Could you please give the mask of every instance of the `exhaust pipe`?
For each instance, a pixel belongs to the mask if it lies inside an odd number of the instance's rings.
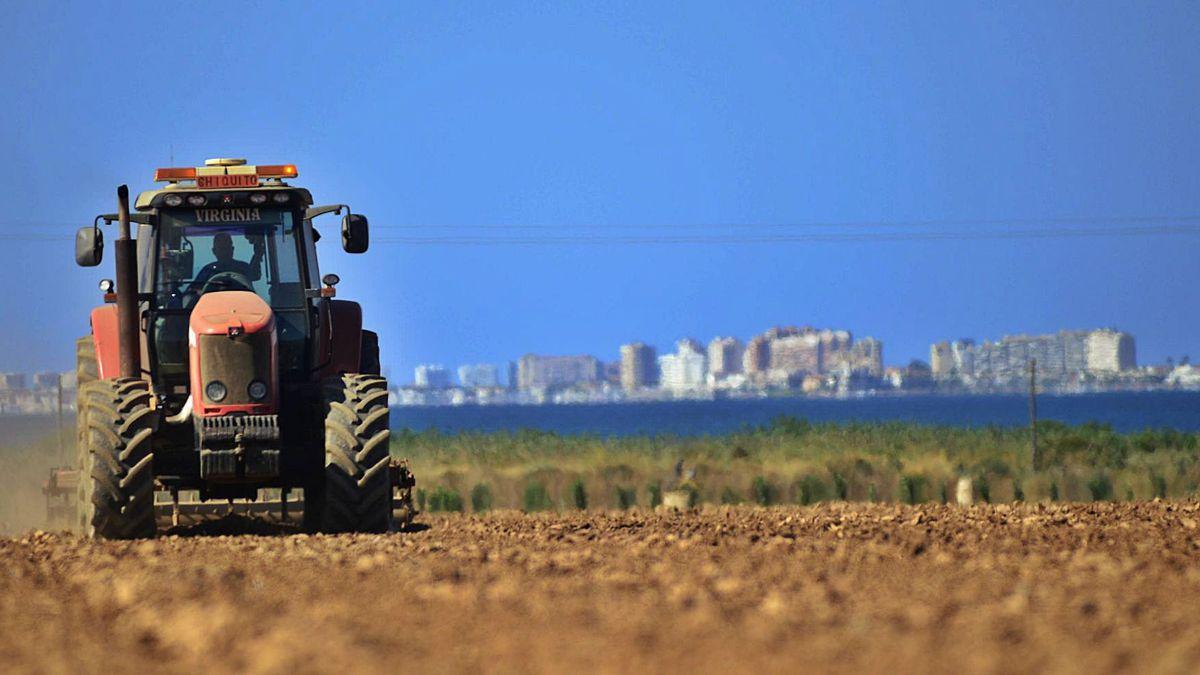
[[[136,242],[130,235],[129,195],[127,185],[122,185],[117,188],[119,232],[114,244],[115,260],[115,279],[116,285],[120,374],[121,378],[136,378],[140,376],[140,354],[138,328],[136,249]]]

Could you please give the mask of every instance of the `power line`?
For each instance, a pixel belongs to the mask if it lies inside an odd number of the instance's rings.
[[[872,242],[1003,240],[1063,238],[1200,235],[1200,225],[1183,226],[1132,227],[1122,228],[1056,228],[1015,230],[837,233],[753,236],[749,235],[675,236],[585,236],[581,235],[521,237],[402,237],[376,238],[375,242],[388,244],[474,246],[481,245],[577,245],[708,244],[856,243]]]
[[[372,227],[389,229],[424,230],[619,230],[684,230],[729,229],[897,229],[951,227],[992,227],[1058,225],[1141,224],[1200,223],[1200,215],[1177,216],[1094,217],[1072,217],[1017,219],[959,219],[892,221],[813,221],[781,223],[725,222],[699,223],[672,223],[616,224],[611,223],[517,224],[506,223],[486,224],[384,224]]]
[[[73,237],[59,234],[52,234],[48,233],[44,234],[31,233],[15,234],[0,233],[0,241],[51,241],[56,242],[69,241],[73,240]]]
[[[379,237],[373,239],[373,243],[385,245],[432,246],[477,246],[500,245],[541,246],[587,245],[730,245],[810,243],[867,243],[1000,240],[1158,236],[1185,236],[1200,235],[1200,223],[1194,224],[1112,227],[1056,227],[1005,229],[968,229],[912,231],[829,232],[777,234],[646,235],[582,234],[511,236],[450,235],[440,236]],[[69,242],[73,237],[55,233],[0,233],[0,241],[21,242]]]

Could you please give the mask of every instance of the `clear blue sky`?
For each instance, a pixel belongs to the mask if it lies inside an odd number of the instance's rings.
[[[243,156],[260,163],[294,162],[319,202],[344,201],[371,217],[375,236],[550,236],[557,230],[486,230],[481,225],[548,225],[576,234],[723,235],[742,229],[626,229],[621,226],[1079,219],[1117,228],[1120,218],[1200,216],[1200,5],[1193,3],[1035,3],[479,3],[373,4],[151,3],[6,3],[0,75],[0,193],[6,206],[0,233],[69,232],[114,207],[114,186],[149,189],[154,166],[197,164],[209,156]],[[527,352],[590,353],[611,360],[622,342],[640,339],[667,348],[679,337],[750,336],[778,322],[838,327],[883,339],[888,363],[927,357],[931,340],[1114,325],[1136,334],[1141,362],[1200,352],[1200,235],[1108,238],[741,244],[415,246],[379,243],[365,256],[350,257],[325,244],[322,270],[341,274],[340,295],[362,300],[369,324],[383,333],[383,359],[401,382],[419,362],[502,362]],[[0,263],[7,292],[0,296],[0,371],[69,368],[102,272],[74,267],[69,238],[56,242],[0,239]]]

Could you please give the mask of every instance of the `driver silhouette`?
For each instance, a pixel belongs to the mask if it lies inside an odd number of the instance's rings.
[[[261,265],[265,247],[260,240],[254,243],[254,253],[249,263],[234,259],[233,241],[231,235],[221,231],[214,236],[212,250],[216,260],[203,267],[194,279],[191,285],[195,288],[202,288],[205,283],[215,275],[225,273],[233,273],[241,275],[250,281],[258,281],[261,277]]]

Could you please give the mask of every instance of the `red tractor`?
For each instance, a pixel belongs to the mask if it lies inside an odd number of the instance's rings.
[[[313,206],[309,190],[284,182],[299,175],[294,165],[249,165],[242,159],[211,159],[201,167],[157,169],[155,179],[166,186],[140,194],[131,212],[126,187],[118,188],[118,213],[99,216],[76,234],[76,262],[83,267],[101,263],[104,245],[100,222],[120,224],[114,247],[117,281],[101,281],[105,303],[91,311],[91,333],[78,341],[78,460],[77,525],[90,536],[113,539],[152,537],[157,529],[156,493],[169,496],[177,516],[180,491],[199,495],[196,504],[257,500],[265,490],[280,492],[285,518],[289,491],[302,490],[303,525],[319,532],[384,532],[393,526],[394,491],[400,489],[405,518],[411,515],[411,474],[389,456],[389,391],[380,370],[377,334],[363,329],[360,304],[335,298],[336,274],[320,275],[315,247],[321,238],[312,221],[323,214],[343,214],[340,236],[344,251],[363,254],[368,248],[368,220],[345,205]]]

